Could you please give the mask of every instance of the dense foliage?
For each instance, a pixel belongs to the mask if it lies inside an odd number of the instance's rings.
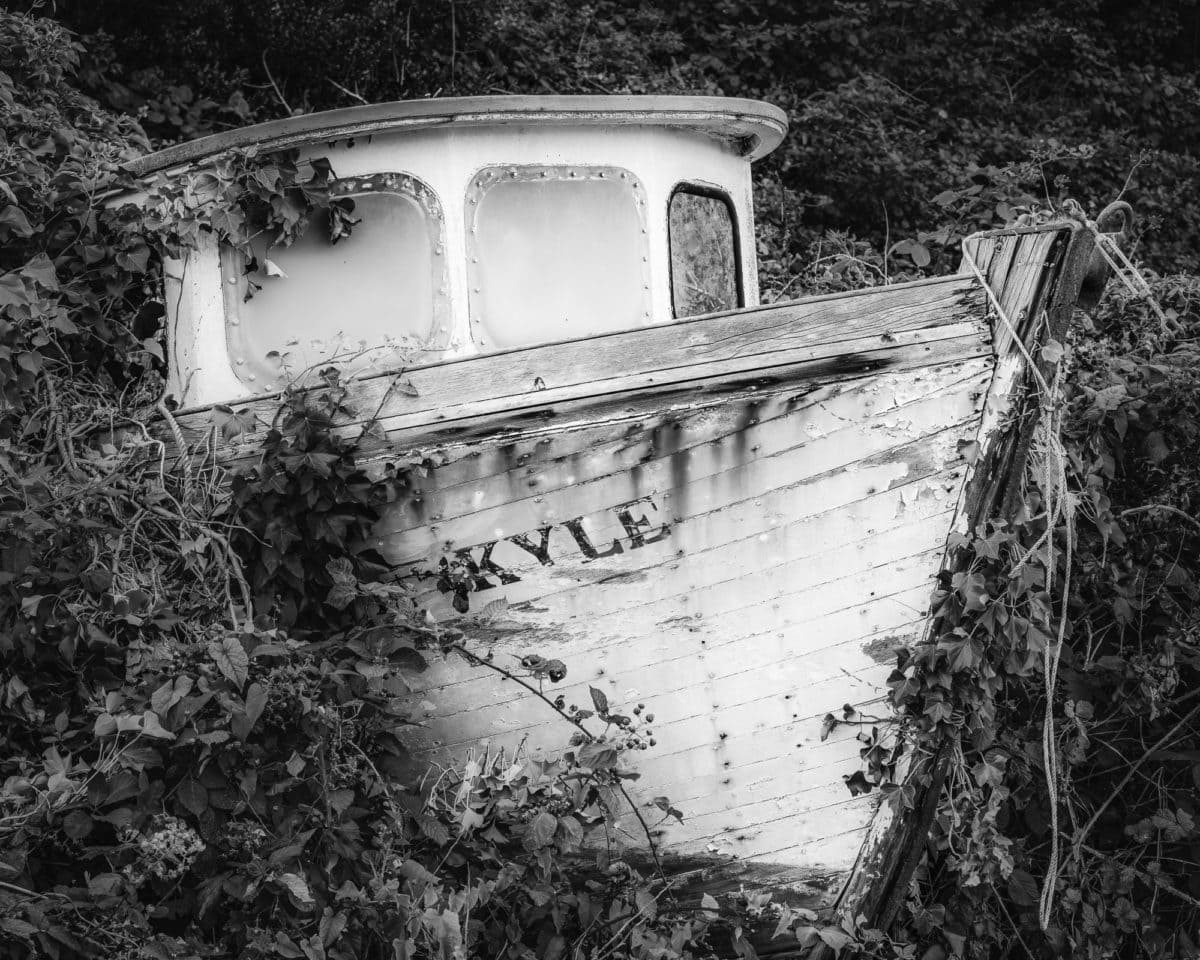
[[[1200,280],[1168,276],[1152,284],[1170,326],[1163,328],[1145,301],[1115,289],[1095,319],[1098,329],[1079,332],[1067,354],[1067,381],[1057,406],[1063,445],[1045,434],[1033,457],[1025,514],[1013,525],[993,525],[957,542],[961,566],[934,594],[935,631],[923,644],[902,651],[888,686],[899,720],[880,724],[862,736],[865,775],[856,787],[897,790],[894,802],[904,803],[917,784],[892,785],[899,753],[915,752],[922,783],[944,774],[944,792],[910,906],[909,934],[944,945],[945,952],[974,957],[1043,951],[1086,957],[1197,957],[1200,926],[1200,719],[1199,524],[1195,518],[1200,472],[1195,443],[1200,413],[1196,336],[1200,329]],[[1059,769],[1047,776],[1049,749]]]
[[[1195,258],[1194,229],[1200,210],[1200,9],[1195,0],[1041,2],[1037,0],[690,0],[498,0],[494,3],[296,0],[244,5],[223,0],[59,0],[60,14],[80,32],[105,31],[112,46],[96,62],[95,88],[123,109],[138,112],[153,136],[183,139],[254,118],[400,98],[493,93],[695,93],[764,98],[788,110],[794,131],[760,172],[757,201],[770,282],[782,287],[828,229],[848,231],[881,247],[917,241],[945,268],[957,263],[957,240],[964,231],[1009,220],[1013,199],[969,194],[1003,169],[1022,164],[1022,194],[1045,207],[1065,194],[1109,200],[1125,189],[1142,222],[1141,256],[1155,270],[1189,269]],[[912,266],[913,249],[891,249],[889,267]],[[965,199],[946,211],[934,199],[950,189]]]
[[[514,671],[474,657],[454,630],[417,618],[404,585],[381,581],[381,563],[361,545],[385,505],[406,491],[406,465],[369,477],[356,461],[357,441],[331,432],[332,414],[352,402],[335,369],[325,371],[323,388],[289,394],[251,462],[227,469],[214,464],[203,439],[189,454],[162,399],[161,264],[207,232],[242,246],[257,232],[294,237],[318,208],[337,214],[324,164],[234,154],[132,198],[118,164],[145,142],[135,125],[106,113],[73,86],[79,49],[50,21],[0,16],[2,163],[0,314],[0,746],[0,957],[298,958],[340,960],[449,957],[687,956],[705,932],[705,913],[673,916],[658,904],[662,881],[607,853],[604,838],[628,803],[622,757],[650,733],[642,719],[613,712],[599,690],[582,709],[541,694],[567,667],[530,653]],[[521,686],[562,717],[564,753],[554,761],[486,752],[437,777],[412,764],[397,732],[420,719],[407,680],[441,656],[463,656]],[[637,818],[677,815],[665,797]],[[599,852],[579,861],[581,845],[598,833]],[[232,414],[220,428],[227,433],[247,427]]]
[[[1097,0],[1055,5],[938,0],[673,2],[466,2],[59,2],[58,14],[90,36],[86,51],[46,20],[0,13],[0,871],[0,956],[35,957],[674,957],[697,951],[716,904],[676,916],[651,871],[576,856],[588,832],[603,834],[622,798],[622,752],[638,746],[640,719],[614,716],[602,700],[562,713],[568,751],[559,765],[488,755],[431,783],[411,771],[396,731],[418,719],[400,697],[430,657],[468,656],[451,630],[421,621],[360,541],[387,500],[404,495],[405,474],[368,475],[352,441],[329,432],[330,412],[353,396],[332,372],[317,393],[291,395],[259,455],[226,484],[205,458],[185,460],[147,424],[170,419],[161,395],[159,260],[209,230],[242,245],[254,229],[295,236],[329,199],[321,167],[233,155],[183,180],[160,183],[140,205],[106,203],[107,191],[127,185],[118,165],[155,141],[179,139],[282,113],[406,96],[495,92],[697,92],[766,97],[789,109],[795,131],[757,180],[764,287],[778,294],[842,289],[951,268],[963,233],[1041,213],[1071,191],[1094,209],[1123,190],[1143,217],[1139,248],[1165,319],[1119,286],[1068,346],[1068,374],[1056,398],[1066,485],[1033,474],[1020,523],[981,530],[958,545],[965,565],[934,597],[938,630],[901,659],[891,685],[896,720],[863,727],[864,770],[849,786],[893,792],[900,747],[946,774],[938,821],[896,930],[836,930],[784,911],[770,922],[791,939],[885,956],[1200,957],[1200,700],[1198,461],[1200,284],[1190,276],[1200,204],[1196,2],[1167,0],[1149,9]],[[532,655],[508,678],[536,697],[567,666]],[[1048,729],[1061,769],[1049,794],[1043,740]],[[1045,932],[1038,911],[1046,875],[1058,876]],[[1048,502],[1074,509],[1072,525],[1045,515]],[[1059,658],[1047,725],[1046,665]],[[1051,864],[1052,809],[1058,813],[1058,864]]]

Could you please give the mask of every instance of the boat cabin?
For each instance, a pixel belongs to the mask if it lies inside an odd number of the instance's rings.
[[[237,146],[299,147],[303,158],[328,158],[336,177],[333,193],[353,200],[357,224],[350,239],[334,244],[327,222],[315,222],[294,246],[255,249],[259,270],[249,275],[238,254],[211,246],[190,259],[166,300],[179,304],[171,325],[173,365],[169,394],[185,407],[278,391],[284,382],[336,358],[361,374],[666,323],[682,318],[758,305],[750,164],[777,146],[787,128],[784,112],[762,103],[718,97],[579,97],[499,97],[414,101],[290,118],[172,148],[144,160],[137,171],[149,175]]]
[[[216,404],[270,424],[282,386],[335,360],[358,375],[347,431],[378,424],[390,446],[375,459],[418,457],[429,469],[379,523],[375,545],[400,574],[420,574],[418,602],[436,621],[454,621],[473,651],[514,668],[531,652],[568,664],[555,693],[586,706],[592,686],[624,714],[643,701],[657,718],[632,795],[640,806],[666,795],[685,819],[654,824],[655,845],[666,871],[702,879],[704,891],[763,889],[794,903],[874,918],[904,889],[934,806],[906,813],[846,784],[862,763],[856,726],[826,721],[849,703],[867,715],[885,711],[895,649],[925,635],[934,578],[948,564],[947,537],[1003,512],[1020,477],[1039,407],[1029,390],[1041,342],[1063,336],[1095,247],[1088,224],[1067,219],[969,237],[960,274],[763,306],[758,303],[750,168],[785,135],[785,114],[766,103],[691,97],[507,97],[381,104],[281,120],[174,147],[139,162],[141,175],[186,167],[233,147],[298,148],[303,159],[327,158],[360,223],[343,243],[318,222],[293,247],[256,249],[257,273],[211,239],[168,272],[169,393],[177,402],[175,437],[212,438]],[[426,725],[412,728],[412,750],[434,762],[457,764],[472,753],[563,748],[563,719],[498,673],[457,658],[437,663],[415,680],[432,702]],[[253,456],[255,438],[218,437],[218,457]],[[634,810],[620,842],[646,846]]]

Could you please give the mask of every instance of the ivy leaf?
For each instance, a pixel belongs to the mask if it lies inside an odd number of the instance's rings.
[[[144,735],[159,739],[174,740],[176,735],[162,727],[158,715],[152,711],[146,711],[141,718],[141,731]]]
[[[584,835],[583,826],[575,816],[559,817],[558,824],[562,838],[562,846],[569,850],[577,850],[582,843]]]
[[[315,902],[305,879],[297,874],[291,873],[279,874],[278,881],[287,891],[294,904],[301,910],[308,910],[313,908]]]
[[[837,727],[839,722],[835,716],[831,713],[827,713],[824,717],[822,721],[820,736],[821,742],[826,741],[833,730]]]
[[[669,816],[677,819],[679,823],[684,823],[683,819],[682,812],[671,805],[668,797],[664,796],[658,796],[653,798],[652,804]]]
[[[29,940],[39,932],[39,928],[23,920],[13,917],[0,917],[0,929],[25,940]]]
[[[602,717],[608,713],[609,705],[607,698],[604,692],[594,687],[589,687],[589,691],[593,704],[598,715]]]
[[[62,822],[63,831],[73,840],[80,841],[86,838],[91,832],[93,828],[93,822],[91,816],[82,810],[73,810],[65,816]]]
[[[1014,903],[1023,906],[1032,906],[1038,901],[1038,889],[1036,880],[1026,871],[1019,869],[1013,869],[1008,881],[1008,892]]]
[[[950,670],[956,673],[967,670],[979,668],[983,661],[983,645],[973,637],[965,637],[940,641],[937,647],[947,653],[947,662]]]
[[[207,647],[207,652],[216,664],[221,673],[240,690],[245,683],[248,675],[249,658],[240,641],[231,637],[227,637],[222,640],[210,642]]]
[[[207,789],[193,779],[187,779],[181,783],[177,791],[177,796],[183,807],[199,818],[209,806]]]
[[[358,581],[351,561],[343,556],[330,560],[326,565],[326,570],[334,583],[326,597],[325,602],[336,609],[341,610],[348,606],[355,598],[358,592]]]
[[[438,845],[443,846],[449,842],[450,836],[446,826],[435,818],[428,816],[418,816],[417,821],[418,827],[423,835]]]
[[[1096,410],[1106,412],[1116,409],[1127,396],[1127,389],[1124,383],[1120,383],[1101,390],[1096,393],[1093,403]]]
[[[853,774],[842,776],[852,796],[856,796],[869,793],[873,786],[867,779],[862,770],[857,770]]]
[[[265,690],[258,682],[251,684],[246,696],[246,704],[245,708],[248,721],[251,727],[261,716],[267,704],[267,695]]]
[[[161,363],[165,361],[165,356],[163,352],[162,346],[156,339],[148,338],[141,341],[142,348]]]
[[[818,935],[821,940],[835,952],[839,952],[854,942],[852,937],[839,928],[830,926],[818,928]]]
[[[257,424],[256,418],[252,410],[248,409],[237,411],[225,404],[214,404],[212,408],[212,421],[223,439],[231,439],[240,435],[253,432]]]
[[[526,847],[534,850],[542,848],[551,842],[558,825],[557,817],[547,811],[543,810],[530,822],[526,835],[525,842]]]
[[[327,907],[319,925],[319,935],[323,946],[328,947],[335,943],[341,935],[347,924],[349,918],[345,912],[340,912],[333,914]]]
[[[191,691],[193,680],[189,677],[179,677],[165,682],[155,690],[151,697],[151,708],[160,716],[165,716],[169,710]]]
[[[964,609],[968,612],[975,612],[982,611],[991,599],[990,595],[987,590],[985,578],[979,573],[964,573],[956,573],[953,578],[953,585],[964,602]]]

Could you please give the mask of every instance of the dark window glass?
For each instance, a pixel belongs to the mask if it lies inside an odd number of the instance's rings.
[[[740,306],[736,235],[732,207],[727,198],[715,193],[685,186],[674,191],[669,204],[669,233],[674,317],[681,318],[734,309]]]

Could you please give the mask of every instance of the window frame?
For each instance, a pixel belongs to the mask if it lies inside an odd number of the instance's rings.
[[[477,223],[481,201],[490,188],[502,182],[536,181],[541,179],[568,180],[608,179],[629,182],[642,243],[639,253],[640,282],[644,295],[641,325],[649,326],[655,323],[655,297],[650,266],[653,253],[648,220],[650,207],[644,179],[626,167],[610,164],[568,163],[509,163],[493,162],[476,169],[468,178],[464,194],[464,219],[467,284],[465,311],[470,343],[483,354],[523,347],[498,347],[484,336],[490,332],[486,316],[481,316],[481,285]],[[603,335],[589,333],[586,337]]]
[[[736,305],[728,310],[746,309],[746,300],[740,226],[737,207],[727,190],[717,185],[695,180],[681,180],[673,186],[668,196],[665,213],[667,245],[668,296],[673,320],[685,320],[691,317],[680,317],[677,313],[675,299],[675,275],[671,223],[671,209],[676,196],[682,193],[710,198],[721,201],[728,210],[732,232]],[[691,316],[702,316],[706,314],[697,314]]]
[[[440,352],[449,348],[453,338],[453,313],[450,293],[449,254],[445,209],[436,191],[425,181],[413,174],[400,171],[382,171],[375,173],[343,176],[332,180],[329,187],[331,199],[352,199],[376,195],[393,195],[415,205],[422,215],[430,243],[430,253],[434,268],[431,278],[431,313],[429,325],[424,335],[422,350]],[[261,360],[256,362],[242,355],[243,346],[236,342],[235,329],[242,325],[241,307],[245,301],[241,294],[246,276],[245,256],[229,244],[221,244],[219,255],[223,294],[223,338],[229,366],[238,382],[255,391],[275,392],[283,386],[278,377],[265,370]],[[378,374],[386,372],[392,365],[381,359],[367,360],[356,374]],[[383,348],[381,343],[378,347],[369,347],[367,352]],[[399,335],[385,329],[382,334]],[[345,242],[354,243],[353,235]]]

